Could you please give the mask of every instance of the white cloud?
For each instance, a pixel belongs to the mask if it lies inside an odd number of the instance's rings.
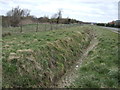
[[[118,17],[118,13],[117,15],[118,9],[117,4],[119,0],[0,0],[0,7],[2,10],[1,9],[1,14],[5,15],[5,13],[9,10],[14,7],[19,6],[22,8],[27,8],[27,9],[31,10],[31,14],[34,15],[38,17],[46,15],[52,16],[53,14],[57,12],[57,10],[61,8],[63,11],[63,17],[68,17],[77,19],[83,21],[87,21],[102,22],[106,22],[117,19]]]

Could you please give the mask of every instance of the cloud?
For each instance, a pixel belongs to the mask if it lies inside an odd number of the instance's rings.
[[[63,17],[68,17],[77,19],[82,21],[86,21],[103,22],[107,22],[112,20],[116,20],[118,17],[118,1],[120,0],[0,0],[0,6],[1,10],[0,10],[3,15],[5,15],[6,12],[12,8],[18,6],[23,9],[25,8],[31,10],[31,14],[36,16],[38,17],[46,15],[49,15],[51,17],[53,14],[57,12],[57,10],[61,8],[63,11]]]

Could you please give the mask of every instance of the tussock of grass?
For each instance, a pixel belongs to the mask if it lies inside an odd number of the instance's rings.
[[[52,85],[56,81],[61,78],[61,76],[65,73],[67,69],[69,69],[74,62],[79,59],[80,56],[83,49],[87,47],[89,45],[90,41],[94,36],[92,32],[91,34],[92,31],[88,30],[88,29],[83,30],[77,27],[75,28],[76,27],[72,28],[71,28],[63,30],[52,31],[35,33],[23,34],[19,36],[16,36],[16,35],[3,38],[5,42],[3,44],[3,87],[48,87]],[[6,45],[9,45],[9,47],[7,46],[6,48]],[[86,30],[87,30],[88,33],[86,33]]]

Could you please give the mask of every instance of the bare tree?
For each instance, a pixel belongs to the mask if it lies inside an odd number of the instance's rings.
[[[30,10],[26,9],[22,9],[24,10],[21,10],[21,16],[24,17],[28,17],[30,14]]]
[[[7,16],[11,18],[10,22],[11,20],[11,26],[14,26],[15,27],[16,25],[17,27],[20,22],[22,18],[22,17],[26,17],[30,15],[30,11],[27,9],[20,9],[18,5],[18,7],[14,8],[11,10],[7,12]]]
[[[59,16],[56,14],[56,13],[50,18],[55,19]]]
[[[62,9],[59,9],[58,12],[58,17],[61,18],[62,18]]]
[[[59,9],[57,15],[58,15],[57,20],[57,24],[59,24],[59,22],[62,17],[62,11],[63,10]]]
[[[57,23],[58,25],[59,23],[59,22],[62,17],[62,10],[60,8],[57,13],[56,13],[51,17],[52,21]]]
[[[55,23],[58,16],[56,12],[51,18],[51,23]]]

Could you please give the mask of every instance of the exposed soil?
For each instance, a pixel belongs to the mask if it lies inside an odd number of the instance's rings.
[[[78,77],[78,69],[79,69],[81,65],[83,60],[85,60],[85,59],[87,56],[90,50],[91,51],[98,43],[98,41],[95,37],[91,42],[87,49],[86,48],[83,52],[83,54],[79,60],[73,65],[71,69],[70,69],[62,76],[60,80],[57,81],[55,86],[51,86],[57,88],[62,88],[70,86],[73,81]]]

